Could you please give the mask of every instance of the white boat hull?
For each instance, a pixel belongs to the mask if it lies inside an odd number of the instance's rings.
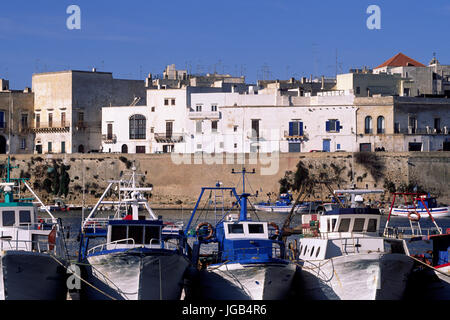
[[[83,285],[82,296],[90,300],[107,300],[111,299],[126,300],[179,300],[181,296],[184,283],[184,274],[189,265],[188,259],[181,255],[173,253],[169,253],[158,255],[145,255],[125,253],[110,253],[106,254],[98,255],[88,257],[89,266],[84,269],[89,283],[97,289],[87,285]]]
[[[414,211],[419,213],[421,217],[428,217],[428,214],[425,208],[415,208],[417,209],[409,208],[400,208],[396,207],[398,208],[393,208],[391,214],[393,216],[400,216],[407,217],[409,213]],[[440,207],[436,208],[430,208],[429,211],[433,218],[450,217],[450,207]],[[415,214],[410,215],[414,218],[416,218]],[[389,209],[385,212],[389,213]]]
[[[395,300],[402,299],[407,283],[408,278],[413,266],[413,260],[404,254],[370,253],[366,254],[355,254],[337,257],[330,259],[309,262],[305,260],[302,270],[302,284],[305,294],[308,298],[322,300]]]
[[[209,300],[280,300],[285,298],[290,291],[296,268],[295,264],[250,264],[228,263],[220,266],[211,266],[204,270],[199,272],[194,295],[194,299]]]
[[[67,283],[66,285],[67,276],[66,269],[48,254],[23,251],[3,251],[0,256],[0,300],[66,300],[67,294]],[[64,265],[63,261],[59,260]]]

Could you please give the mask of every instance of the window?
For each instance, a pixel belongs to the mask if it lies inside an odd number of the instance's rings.
[[[341,149],[341,144],[337,144],[336,149],[339,150]]]
[[[233,129],[234,132],[237,132],[238,126],[234,126]]]
[[[441,119],[439,118],[434,118],[434,129],[435,133],[440,133],[441,131]]]
[[[26,140],[25,138],[21,138],[20,147],[21,150],[25,150],[26,148]]]
[[[155,106],[151,107],[151,112],[155,112],[155,107],[153,107]]]
[[[175,99],[171,99],[171,105],[174,106],[175,104]]]
[[[127,237],[127,227],[125,226],[112,226],[111,235],[111,242],[120,240],[128,238]]]
[[[377,219],[369,219],[368,224],[367,231],[370,232],[376,232],[377,228]]]
[[[362,232],[364,227],[365,219],[363,218],[356,218],[354,222],[353,228],[353,232]]]
[[[132,139],[146,139],[146,120],[144,116],[142,115],[137,114],[130,117],[129,122],[129,138]]]
[[[248,224],[249,233],[251,234],[260,233],[258,234],[264,233],[264,229],[263,224]]]
[[[422,143],[412,142],[410,142],[408,146],[408,151],[422,151]]]
[[[146,150],[145,146],[136,146],[136,153],[143,154],[145,153],[145,148]]]
[[[112,140],[113,136],[113,125],[112,123],[108,123],[107,126],[107,140]]]
[[[5,112],[4,111],[0,111],[0,128],[5,128],[6,126],[5,116]]]
[[[169,99],[164,99],[164,105],[167,106],[169,105]]]
[[[316,253],[316,259],[318,257],[320,250],[321,247],[318,247]]]
[[[326,122],[326,132],[340,132],[340,121],[339,121],[336,119],[331,119],[327,121]]]
[[[211,105],[211,111],[213,112],[217,112],[217,105]]]
[[[414,117],[409,117],[409,123],[408,121],[409,125],[409,132],[410,134],[414,134],[416,133],[417,123],[417,119]]]
[[[128,238],[132,238],[133,239],[135,244],[143,244],[143,235],[144,227],[142,226],[128,226]],[[132,244],[131,240],[129,240],[129,244]]]
[[[394,133],[400,133],[400,124],[399,122],[395,122],[394,125]]]
[[[202,120],[197,120],[196,123],[196,133],[201,134],[202,132]]]
[[[154,243],[152,244],[159,243],[160,238],[160,234],[161,228],[158,226],[146,226],[145,229],[145,243],[147,244]]]
[[[20,212],[19,210],[19,224],[21,225],[25,224],[30,224],[31,222],[31,215],[29,210],[25,211],[21,210]]]
[[[366,116],[365,121],[365,134],[372,134],[372,117],[370,116]]]
[[[3,211],[2,214],[2,220],[3,226],[13,226],[15,223],[15,212],[13,211]]]
[[[304,249],[303,255],[305,255],[307,251],[307,246],[308,248],[307,244]]]
[[[237,143],[234,143],[234,147],[236,150],[237,147]]]
[[[243,225],[241,224],[228,224],[228,233],[233,234],[242,234],[244,233],[243,229]]]
[[[84,124],[84,112],[80,112],[82,111],[78,112],[78,126],[83,126]]]
[[[334,231],[337,221],[337,219],[332,219],[332,227],[331,231]]]
[[[48,142],[48,153],[51,153],[52,151],[52,142]]]
[[[150,132],[153,133],[154,133],[154,127],[151,127]]]
[[[21,128],[24,129],[28,128],[28,114],[22,114],[21,117]]]
[[[84,146],[83,145],[79,145],[78,148],[78,153],[84,153],[85,151]]]
[[[202,110],[202,106],[203,105],[199,104],[197,105],[196,106],[196,112],[201,112]]]
[[[202,149],[202,144],[197,144],[197,149],[200,150]]]
[[[377,134],[384,134],[385,132],[385,120],[383,116],[379,116],[377,119]]]
[[[63,112],[61,114],[61,127],[65,127],[66,125],[66,114],[67,113]]]
[[[51,128],[53,123],[53,115],[54,114],[50,113],[48,115],[48,127]]]
[[[211,124],[211,130],[214,134],[215,133],[218,131],[218,121],[212,121]]]
[[[338,228],[338,232],[348,232],[351,219],[347,218],[343,218],[345,219],[341,219],[340,224]]]
[[[171,138],[173,133],[173,122],[171,121],[166,121],[166,138]]]
[[[310,253],[310,256],[312,256],[314,252],[315,248],[314,245]]]
[[[61,144],[61,153],[66,153],[66,150],[65,141],[62,141]]]
[[[35,120],[36,124],[36,128],[40,128],[40,114],[36,114],[36,118]],[[0,125],[1,127],[1,123],[0,121]],[[1,111],[0,114],[1,116]]]
[[[258,138],[260,137],[259,132],[259,120],[257,119],[252,119],[251,122],[252,134],[252,138]]]
[[[297,121],[291,121],[293,122],[289,122],[289,136],[303,136],[303,122]]]
[[[358,87],[360,86],[356,87],[356,94],[360,94],[360,87]]]

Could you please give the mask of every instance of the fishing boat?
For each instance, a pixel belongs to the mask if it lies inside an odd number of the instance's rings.
[[[102,300],[106,299],[121,300],[176,300],[180,299],[184,285],[184,275],[190,264],[187,254],[187,246],[182,227],[164,222],[161,217],[157,217],[149,205],[143,193],[153,190],[151,188],[137,187],[137,168],[133,167],[130,179],[122,179],[118,181],[111,181],[99,200],[82,224],[80,240],[79,262],[84,276],[89,284],[83,286],[80,295],[82,299]],[[106,217],[96,217],[99,209],[103,205],[113,205],[116,209],[114,215]],[[118,199],[111,201],[104,200],[114,184],[118,194]],[[100,243],[90,248],[90,241]]]
[[[379,231],[381,216],[379,209],[365,206],[361,200],[364,193],[376,193],[376,190],[339,190],[340,193],[346,192],[352,194],[352,202],[349,207],[340,207],[323,213],[319,218],[319,232],[317,236],[300,238],[297,249],[299,262],[302,266],[302,288],[308,298],[322,300],[330,299],[343,300],[393,300],[402,299],[414,262],[409,256],[409,251],[405,240],[380,235]]]
[[[271,201],[265,202],[260,202],[255,204],[254,207],[256,210],[268,212],[285,213],[286,213],[290,212],[293,206],[293,199],[292,194],[288,193],[282,193],[277,200],[273,203],[269,202]],[[296,211],[300,210],[302,208],[307,206],[304,205],[298,205],[296,209]]]
[[[224,211],[223,200],[218,220],[214,226],[207,221],[197,224],[193,237],[195,241],[192,248],[192,263],[199,266],[199,271],[193,281],[192,289],[189,296],[193,299],[205,300],[272,300],[283,299],[289,292],[297,266],[286,258],[285,245],[279,238],[278,226],[272,222],[252,220],[247,210],[249,193],[245,193],[245,176],[246,172],[245,168],[240,172],[231,172],[243,174],[243,192],[239,196],[234,187],[222,187],[220,183],[213,187],[202,187],[201,193],[185,230],[186,235],[192,234],[190,230],[194,217],[207,217],[198,209],[203,195],[209,191],[223,194],[230,191],[234,200],[234,205]],[[233,212],[239,205],[239,214]]]
[[[10,178],[10,169],[15,168],[10,166],[9,156],[6,168],[7,176],[0,185],[5,201],[0,203],[1,224],[0,229],[0,300],[65,300],[67,295],[67,288],[66,284],[67,274],[66,270],[68,260],[67,251],[65,246],[63,228],[59,221],[48,211],[49,218],[42,218],[37,215],[37,206],[32,204],[33,197],[28,199],[17,197],[21,189],[21,184],[24,184],[38,202],[42,204],[42,202],[27,183],[25,179],[16,179]]]
[[[393,204],[397,196],[402,196],[404,200],[404,203],[392,208],[391,213],[392,216],[410,217],[412,215],[416,216],[414,218],[420,218],[421,215],[425,215],[429,212],[434,218],[450,217],[450,206],[438,205],[437,198],[433,197],[429,194],[414,193],[400,192],[394,192]]]

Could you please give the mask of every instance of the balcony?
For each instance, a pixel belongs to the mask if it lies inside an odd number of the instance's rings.
[[[102,142],[105,144],[115,144],[117,141],[117,136],[114,134],[103,134],[102,137]]]
[[[449,128],[445,126],[443,128],[437,129],[431,127],[419,128],[411,127],[411,126],[407,128],[402,128],[400,129],[396,128],[395,133],[396,134],[420,135],[448,135],[450,130],[450,128]]]
[[[220,112],[218,111],[198,111],[200,112],[194,111],[190,111],[188,114],[189,119],[195,120],[196,119],[213,119],[217,120],[220,119]]]
[[[157,143],[179,143],[184,142],[184,138],[183,134],[169,133],[155,133],[154,136]]]
[[[51,122],[38,122],[30,129],[36,133],[53,133],[70,132],[70,122],[68,121],[55,121]]]
[[[304,132],[292,132],[290,135],[289,131],[284,131],[284,138],[288,140],[293,139],[301,139],[305,137],[306,136]]]

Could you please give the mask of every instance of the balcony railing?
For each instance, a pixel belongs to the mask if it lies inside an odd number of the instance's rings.
[[[155,133],[154,135],[156,142],[161,143],[179,143],[184,142],[184,138],[183,134],[171,133]]]
[[[289,131],[284,131],[284,138],[289,139],[300,139],[305,137],[305,133],[303,132],[298,132],[294,133],[293,131],[290,135]]]
[[[401,134],[420,135],[424,135],[428,134],[433,135],[445,135],[449,134],[450,130],[450,128],[446,127],[441,128],[439,129],[430,127],[420,128],[409,127],[407,128],[402,128],[400,129],[396,128],[395,133],[396,134]]]
[[[194,111],[190,111],[188,115],[189,119],[220,119],[220,115],[219,111],[198,111],[200,112]]]
[[[33,127],[31,129],[35,132],[43,133],[64,132],[69,132],[71,126],[69,121],[62,121],[64,122],[58,121],[53,121],[51,122],[35,122]]]
[[[114,134],[103,134],[102,137],[102,142],[106,144],[115,144],[117,141],[117,136]]]

